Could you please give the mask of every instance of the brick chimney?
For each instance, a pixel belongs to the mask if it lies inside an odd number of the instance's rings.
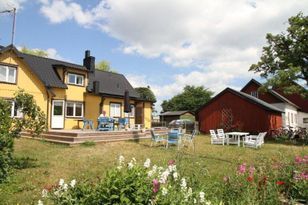
[[[86,50],[85,53],[85,57],[83,61],[83,66],[85,66],[90,72],[94,74],[95,72],[95,57],[91,56],[90,55],[90,50]]]

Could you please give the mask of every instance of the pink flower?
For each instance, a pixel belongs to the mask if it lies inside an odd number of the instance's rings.
[[[173,165],[175,164],[175,160],[169,160],[168,162],[168,166]]]
[[[246,163],[242,163],[244,164],[239,165],[238,170],[239,175],[240,174],[244,174],[246,171]]]
[[[249,176],[253,177],[251,176],[253,176],[255,171],[255,167],[254,166],[250,166],[249,169]]]
[[[156,193],[158,192],[160,187],[160,183],[159,183],[158,179],[153,179],[152,184],[153,182],[153,192]]]
[[[304,159],[300,156],[296,156],[295,158],[295,162],[296,164],[300,164],[304,162]]]

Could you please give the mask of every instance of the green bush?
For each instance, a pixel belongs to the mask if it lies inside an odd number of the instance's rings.
[[[144,162],[143,166],[136,163],[134,157],[130,162],[125,163],[124,157],[120,156],[118,166],[107,173],[103,180],[93,183],[85,182],[76,184],[76,180],[72,180],[69,184],[65,184],[63,179],[60,180],[58,185],[54,186],[49,190],[43,189],[42,196],[45,202],[50,202],[61,205],[76,204],[94,205],[99,204],[167,204],[210,204],[210,202],[204,199],[205,193],[194,190],[190,185],[189,180],[183,177],[180,178],[175,164],[170,164],[166,167],[150,166],[150,160],[148,159]],[[42,204],[41,200],[38,204]]]
[[[7,178],[9,171],[10,170],[13,158],[12,157],[13,147],[14,137],[16,137],[12,131],[11,133],[11,130],[12,118],[10,117],[11,113],[10,104],[6,101],[0,98],[0,182],[2,182]]]
[[[35,102],[32,95],[26,93],[22,90],[20,90],[15,93],[15,97],[14,101],[23,114],[23,118],[11,118],[11,104],[6,100],[0,98],[0,183],[4,181],[7,177],[12,167],[16,167],[28,166],[25,164],[21,164],[20,165],[21,161],[13,161],[13,152],[14,138],[18,137],[20,136],[20,132],[24,130],[29,131],[33,135],[40,135],[46,128],[46,118],[44,113],[40,109]],[[15,166],[14,164],[14,162],[18,164]]]

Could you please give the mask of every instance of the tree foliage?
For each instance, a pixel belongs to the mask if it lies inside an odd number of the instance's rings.
[[[268,33],[266,37],[268,45],[263,47],[263,52],[259,62],[256,64],[251,65],[250,70],[258,73],[267,80],[262,89],[265,90],[272,87],[277,88],[281,88],[286,94],[295,93],[299,93],[307,97],[308,95],[307,90],[293,82],[303,82],[308,86],[308,16],[304,16],[302,12],[296,15],[296,16],[289,18],[289,26],[286,33],[283,33],[275,35]]]
[[[13,165],[13,158],[12,156],[13,152],[14,138],[19,137],[22,130],[28,131],[33,135],[39,135],[45,130],[46,126],[46,119],[45,115],[36,104],[34,100],[32,95],[26,93],[22,90],[17,91],[15,94],[15,103],[23,114],[22,118],[11,118],[11,103],[4,99],[0,98],[0,182],[3,182],[7,177],[10,170]]]
[[[143,100],[150,101],[154,103],[157,101],[155,96],[153,92],[152,91],[149,86],[147,87],[138,87],[134,89],[138,92],[138,95],[139,93],[141,99]]]
[[[194,112],[200,107],[204,104],[208,102],[211,98],[213,94],[213,92],[206,89],[202,86],[185,86],[183,92],[173,97],[169,100],[164,100],[162,104],[161,104],[163,111],[163,112],[170,111],[175,111],[186,110]]]
[[[38,49],[30,49],[24,46],[21,48],[21,52],[23,53],[39,56],[44,57],[48,57],[48,53],[46,51]]]
[[[96,64],[96,69],[103,71],[113,72],[116,73],[116,72],[111,66],[110,62],[106,61],[107,60],[103,60],[99,62]]]

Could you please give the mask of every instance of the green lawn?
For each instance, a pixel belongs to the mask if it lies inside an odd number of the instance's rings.
[[[234,146],[210,145],[209,137],[200,135],[196,139],[196,151],[186,148],[179,151],[174,147],[167,149],[161,146],[150,147],[150,140],[144,140],[137,142],[120,142],[103,144],[99,144],[90,147],[82,146],[71,147],[33,140],[25,139],[19,139],[15,141],[15,155],[17,158],[28,157],[33,160],[35,167],[16,170],[9,179],[8,182],[0,185],[0,204],[35,204],[40,197],[41,191],[44,187],[57,183],[60,178],[67,180],[75,179],[80,180],[88,179],[92,180],[98,177],[103,177],[107,169],[114,166],[119,155],[123,155],[127,159],[134,157],[141,163],[147,158],[151,158],[152,162],[158,165],[165,165],[169,159],[175,159],[179,167],[185,175],[198,177],[198,180],[203,180],[203,176],[210,175],[212,180],[221,180],[223,176],[235,171],[239,163],[256,164],[261,161],[268,160],[273,160],[281,158],[292,158],[296,155],[308,154],[308,148],[303,146],[286,145],[267,142],[261,149],[257,150]]]

